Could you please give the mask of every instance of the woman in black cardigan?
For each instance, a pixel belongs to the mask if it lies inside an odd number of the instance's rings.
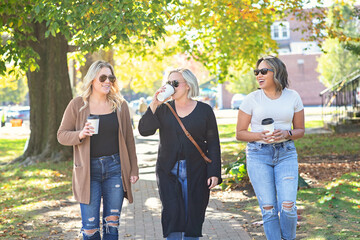
[[[146,112],[139,122],[139,131],[142,136],[153,135],[159,128],[160,140],[156,170],[160,198],[163,206],[162,213],[162,219],[163,235],[168,239],[197,239],[202,236],[202,227],[209,198],[210,189],[221,183],[221,169],[220,146],[216,120],[212,109],[208,104],[191,99],[199,94],[197,79],[189,69],[179,69],[169,72],[168,81],[176,90],[172,97],[173,100],[169,102],[185,126],[202,150],[213,162],[207,163],[194,145],[184,133],[178,122],[168,106],[157,100],[157,95],[165,90],[163,86],[155,94]]]

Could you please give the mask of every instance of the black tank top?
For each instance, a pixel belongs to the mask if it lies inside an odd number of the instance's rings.
[[[119,152],[119,144],[118,135],[119,125],[116,113],[117,112],[113,112],[109,114],[99,115],[99,126],[98,133],[90,137],[90,157],[96,157],[107,156],[112,155]]]

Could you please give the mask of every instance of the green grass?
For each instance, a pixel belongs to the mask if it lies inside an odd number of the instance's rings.
[[[359,134],[354,133],[352,134],[306,134],[303,138],[295,140],[295,144],[299,155],[299,158],[311,156],[326,155],[354,155],[359,154],[360,139]]]
[[[15,165],[0,165],[0,187],[1,191],[0,198],[0,237],[9,236],[17,237],[16,239],[22,239],[23,233],[33,239],[38,239],[38,234],[48,230],[49,225],[40,225],[28,227],[26,231],[23,226],[24,222],[29,222],[41,216],[41,212],[46,210],[50,206],[56,205],[60,199],[67,199],[72,195],[71,188],[72,161],[67,162],[55,163],[50,162],[42,163],[26,167],[22,167]],[[3,163],[6,159],[11,160],[22,154],[25,139],[13,140],[0,139],[0,158]]]
[[[360,172],[354,172],[356,173],[345,174],[339,179],[330,182],[323,188],[313,188],[300,190],[298,193],[298,206],[304,206],[304,212],[300,215],[305,218],[306,224],[301,226],[301,231],[306,232],[308,237],[305,239],[323,239],[332,240],[343,239],[354,240],[360,238],[360,230],[359,226],[360,222]]]
[[[323,122],[322,120],[313,120],[311,121],[305,121],[305,128],[320,128],[324,127]]]
[[[7,163],[13,159],[14,159],[15,156],[19,156],[23,152],[26,141],[26,139],[0,139],[0,165],[3,164]]]
[[[221,124],[223,125],[218,125],[218,129],[220,138],[235,138],[236,126],[236,124]]]

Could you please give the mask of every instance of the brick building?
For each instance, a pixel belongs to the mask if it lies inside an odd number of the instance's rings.
[[[321,105],[321,100],[319,93],[326,88],[319,80],[319,74],[316,70],[318,64],[317,59],[322,53],[315,42],[307,42],[303,40],[306,36],[300,31],[293,30],[301,26],[303,23],[296,20],[293,16],[290,16],[285,19],[274,23],[271,28],[271,35],[273,39],[277,41],[279,46],[278,53],[279,53],[278,57],[286,64],[289,76],[290,85],[289,88],[297,91],[300,95],[305,106],[306,105]],[[232,94],[227,91],[223,85],[219,89],[219,99],[222,99],[222,104],[218,103],[220,108],[230,108]]]

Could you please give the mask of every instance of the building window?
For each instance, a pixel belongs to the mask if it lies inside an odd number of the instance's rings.
[[[282,40],[289,39],[290,37],[290,33],[289,22],[275,22],[271,27],[271,33],[272,39],[277,40]]]

